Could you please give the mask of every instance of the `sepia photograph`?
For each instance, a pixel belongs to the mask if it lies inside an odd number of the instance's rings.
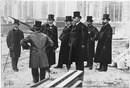
[[[130,88],[130,24],[130,0],[120,0],[0,0],[1,30],[1,61],[0,59],[1,67],[1,88]]]

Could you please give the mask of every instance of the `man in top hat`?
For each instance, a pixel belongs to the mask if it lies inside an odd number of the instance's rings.
[[[17,68],[18,60],[20,56],[21,52],[20,40],[24,38],[24,36],[23,32],[19,29],[19,25],[20,25],[18,20],[14,20],[13,26],[14,25],[13,29],[9,31],[6,39],[7,45],[10,51],[10,55],[12,62],[12,69],[16,72],[18,72],[19,69]]]
[[[76,64],[76,70],[80,70],[84,71],[84,61],[87,57],[87,44],[88,34],[88,30],[86,26],[87,25],[85,25],[81,22],[80,21],[82,17],[81,18],[80,13],[79,11],[75,11],[74,13],[73,20],[75,22],[75,26],[73,27],[70,35],[70,54],[69,59],[71,62],[75,62]]]
[[[63,30],[59,38],[61,41],[60,51],[59,55],[59,59],[58,64],[55,68],[62,68],[64,63],[65,64],[67,65],[65,66],[68,66],[69,52],[70,48],[69,43],[70,38],[70,34],[72,27],[72,17],[70,16],[66,16],[65,23],[66,25]]]
[[[47,53],[48,58],[49,62],[49,66],[52,67],[50,66],[55,64],[55,51],[58,47],[58,35],[57,28],[53,23],[55,19],[54,20],[54,15],[53,14],[49,14],[48,16],[47,23],[43,25],[42,24],[41,32],[42,32],[48,35],[50,38],[54,43],[53,49],[48,52]]]
[[[88,31],[88,35],[87,48],[88,57],[87,64],[85,67],[89,67],[89,70],[92,70],[93,65],[93,61],[95,50],[95,42],[98,38],[98,32],[97,28],[92,25],[93,19],[92,21],[92,16],[87,16],[87,21],[86,19]]]
[[[102,20],[102,22],[103,26],[102,26],[100,31],[99,34],[98,42],[97,46],[96,53],[95,57],[94,62],[99,63],[100,63],[100,68],[99,66],[98,71],[107,71],[108,65],[109,64],[111,63],[112,57],[112,28],[109,23],[110,20],[109,15],[110,14],[104,14]]]
[[[46,70],[49,66],[48,58],[47,57],[46,48],[54,46],[53,45],[53,41],[45,34],[40,32],[41,25],[41,21],[35,21],[35,25],[33,26],[34,32],[35,33],[31,34],[25,38],[21,40],[21,45],[22,45],[24,49],[30,49],[30,53],[29,66],[31,69],[33,78],[33,82],[36,83],[40,80],[38,79],[42,80],[45,79],[46,71]],[[30,44],[31,46],[28,45]]]

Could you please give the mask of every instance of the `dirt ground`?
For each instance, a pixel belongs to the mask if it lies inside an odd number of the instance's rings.
[[[29,87],[35,84],[32,81],[31,69],[29,67],[29,51],[27,50],[22,50],[21,56],[18,63],[19,72],[15,72],[12,70],[11,63],[11,58],[8,58],[7,64],[4,72],[3,74],[3,69],[5,65],[6,60],[7,58],[8,50],[5,39],[6,37],[6,35],[1,38],[2,51],[1,62],[1,80],[1,88],[31,88]],[[93,70],[89,70],[88,68],[83,69],[85,70],[83,85],[83,87],[88,88],[130,88],[130,75],[128,70],[118,70],[117,68],[109,67],[107,72],[97,72],[94,67]],[[51,67],[52,72],[53,71],[58,73],[56,74],[51,74],[51,78],[56,78],[67,72],[65,65],[62,69],[56,69],[53,67],[57,65],[55,65]],[[58,60],[59,48],[56,51],[56,64]],[[75,70],[75,64],[73,62],[71,69],[69,70]],[[48,72],[46,75],[46,79],[48,76]],[[59,43],[60,45],[60,42]]]

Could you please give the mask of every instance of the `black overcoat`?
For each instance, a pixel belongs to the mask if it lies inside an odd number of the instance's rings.
[[[13,29],[9,31],[6,39],[7,45],[9,49],[10,47],[10,57],[20,57],[21,51],[20,40],[24,38],[24,35],[22,31],[18,29],[19,30],[15,30]]]
[[[109,23],[107,24],[106,24],[103,26],[102,27],[99,34],[99,37],[97,46],[96,53],[95,57],[94,62],[97,62],[106,64],[110,64],[112,59],[112,28]]]
[[[46,48],[49,47],[53,46],[53,43],[51,39],[45,34],[38,32],[34,32],[36,33],[31,33],[33,34],[29,35],[25,38],[21,40],[21,44],[23,47],[28,45],[28,43],[31,45],[30,48],[28,47],[30,49],[30,53],[29,66],[31,68],[39,68],[48,67],[49,65],[47,57]]]
[[[49,63],[49,65],[51,65],[55,64],[55,60],[56,56],[55,55],[55,51],[58,47],[58,36],[57,27],[54,25],[50,26],[49,24],[44,24],[43,26],[42,24],[41,31],[42,32],[48,35],[53,42],[54,43],[53,48],[52,50],[49,50],[49,52],[47,52],[48,59]]]
[[[86,57],[87,59],[87,46],[88,32],[86,25],[84,25],[84,24],[80,22],[79,24],[75,25],[72,29],[70,37],[70,53],[69,58],[71,62],[76,62],[81,61],[79,62],[87,60]],[[82,47],[83,46],[85,47]]]
[[[70,34],[72,27],[73,26],[66,27],[68,26],[64,27],[64,28],[59,38],[61,41],[61,43],[59,55],[59,60],[61,63],[62,64],[68,64],[69,54],[70,47],[69,44]]]
[[[95,42],[98,38],[98,33],[99,33],[97,29],[97,28],[92,25],[91,26],[87,26],[88,30],[88,35],[87,48],[88,58],[92,58],[91,59],[94,57],[95,51]]]

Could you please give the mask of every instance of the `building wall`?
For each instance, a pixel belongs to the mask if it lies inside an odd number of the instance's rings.
[[[80,11],[83,19],[86,19],[87,16],[93,16],[93,19],[100,21],[104,13],[110,14],[110,17],[111,21],[116,22],[120,21],[123,22],[130,21],[130,1],[121,1],[117,2],[111,1],[46,1],[26,1],[8,0],[2,0],[1,2],[2,4],[0,9],[1,11],[1,15],[4,19],[8,20],[8,16],[12,16],[18,19],[26,20],[31,19],[36,19],[43,20],[47,18],[48,14],[54,14],[55,16],[55,20],[58,17],[64,17],[68,15],[69,15],[73,16],[73,12],[76,11]]]

